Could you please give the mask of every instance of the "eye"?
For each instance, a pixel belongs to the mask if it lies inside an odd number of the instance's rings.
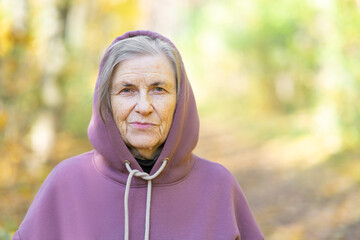
[[[157,92],[163,92],[166,90],[164,88],[160,87],[156,87],[153,89]]]
[[[125,88],[123,89],[118,93],[121,94],[128,94],[133,92],[133,89],[129,88]]]

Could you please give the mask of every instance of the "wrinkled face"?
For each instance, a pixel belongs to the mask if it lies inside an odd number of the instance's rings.
[[[113,115],[118,129],[124,141],[130,150],[135,149],[145,158],[152,158],[155,151],[166,139],[171,126],[176,105],[176,85],[175,74],[169,60],[163,55],[150,56],[150,54],[133,58],[122,62],[115,67],[111,78],[111,102]]]

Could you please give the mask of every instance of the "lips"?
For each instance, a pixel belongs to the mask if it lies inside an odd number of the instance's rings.
[[[156,124],[145,122],[131,122],[130,124],[133,128],[140,129],[147,129],[157,126]]]

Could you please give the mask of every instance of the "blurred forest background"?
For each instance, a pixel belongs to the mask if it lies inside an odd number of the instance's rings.
[[[195,152],[208,159],[222,163],[234,173],[243,189],[259,224],[267,239],[275,240],[326,239],[360,239],[360,97],[360,5],[356,0],[255,0],[248,1],[230,0],[217,1],[213,0],[130,0],[0,0],[0,239],[10,239],[20,223],[42,182],[55,165],[66,158],[92,149],[87,138],[87,127],[91,116],[92,96],[100,60],[106,48],[116,36],[133,29],[147,29],[157,31],[172,39],[181,52],[196,95],[201,121],[200,140]]]

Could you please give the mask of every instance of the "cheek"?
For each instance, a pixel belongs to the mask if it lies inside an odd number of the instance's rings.
[[[115,122],[118,124],[126,120],[127,117],[129,113],[128,108],[126,103],[124,104],[117,99],[116,98],[111,100],[112,106],[112,110]]]
[[[163,122],[163,124],[166,124],[168,129],[171,126],[174,113],[176,104],[176,99],[172,99],[170,98],[165,102],[161,102],[159,109],[160,109],[161,114],[161,118]]]
[[[118,103],[116,100],[112,100],[112,110],[115,123],[117,127],[122,138],[124,139],[125,143],[127,143],[126,139],[127,129],[126,125],[126,121],[128,114],[126,110],[123,105]]]

